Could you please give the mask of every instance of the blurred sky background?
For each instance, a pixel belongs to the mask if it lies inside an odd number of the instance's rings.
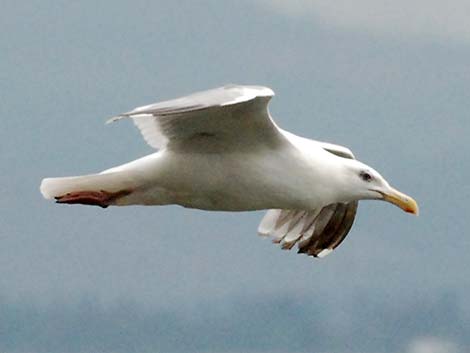
[[[2,1],[0,16],[0,164],[0,352],[38,352],[301,353],[462,353],[470,351],[470,239],[469,235],[470,35],[470,2],[462,0],[328,1],[299,0],[177,1]],[[356,222],[343,245],[322,261],[284,251],[255,235],[262,213],[210,213],[178,207],[150,207],[108,208],[58,206],[42,199],[38,189],[42,177],[94,173],[153,152],[129,121],[104,126],[106,118],[138,106],[228,83],[268,85],[277,93],[269,108],[279,125],[293,133],[349,146],[359,159],[379,170],[394,186],[418,199],[422,211],[418,219],[382,202],[361,202]]]

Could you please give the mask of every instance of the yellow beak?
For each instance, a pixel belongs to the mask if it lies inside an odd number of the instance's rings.
[[[401,208],[406,212],[411,213],[415,215],[419,215],[419,208],[416,201],[411,197],[393,188],[391,188],[386,191],[381,193],[384,200],[393,204]]]

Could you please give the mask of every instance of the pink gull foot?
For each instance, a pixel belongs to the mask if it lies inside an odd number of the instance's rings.
[[[120,197],[126,196],[132,192],[128,190],[123,190],[116,192],[109,192],[102,190],[98,191],[81,191],[68,193],[61,196],[55,197],[56,203],[73,204],[79,204],[101,206],[99,207],[105,208],[114,203],[114,201]]]

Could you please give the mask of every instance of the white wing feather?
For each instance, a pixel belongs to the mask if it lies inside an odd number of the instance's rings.
[[[291,249],[296,243],[300,253],[306,253],[309,255],[317,257],[323,257],[327,255],[342,242],[351,227],[354,220],[357,208],[357,201],[344,204],[332,204],[320,209],[310,211],[290,210],[269,210],[263,219],[258,229],[259,234],[265,236],[270,235],[275,243],[280,243],[283,249]]]
[[[250,141],[255,141],[261,138],[280,138],[281,136],[269,115],[267,105],[270,99],[274,94],[272,90],[266,87],[255,86],[228,85],[223,87],[192,94],[184,97],[136,108],[129,112],[110,119],[108,123],[126,118],[131,118],[139,129],[147,143],[157,149],[165,149],[172,140],[187,140],[198,134],[204,134],[208,135],[222,133],[229,143],[230,135],[243,141],[243,136],[249,135]]]

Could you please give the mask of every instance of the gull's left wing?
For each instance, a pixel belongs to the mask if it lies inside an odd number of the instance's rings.
[[[180,98],[140,107],[109,120],[114,121],[126,118],[131,118],[137,126],[148,144],[157,149],[170,148],[180,149],[185,148],[194,150],[202,146],[220,147],[225,150],[232,149],[248,148],[253,145],[262,143],[274,145],[284,140],[284,138],[270,117],[267,106],[274,93],[268,87],[256,86],[228,85],[223,87],[196,93]]]
[[[349,159],[355,159],[355,157],[351,150],[349,148],[339,145],[326,142],[323,142],[317,141],[320,145],[321,147],[327,151],[340,157],[346,158]]]

